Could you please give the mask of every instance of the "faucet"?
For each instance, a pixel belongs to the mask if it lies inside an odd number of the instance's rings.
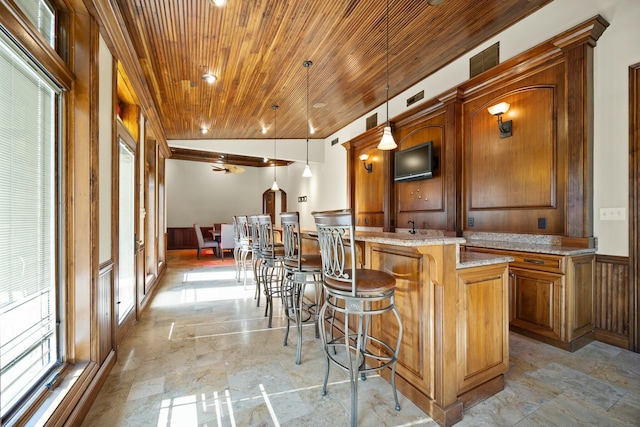
[[[410,230],[409,231],[410,234],[416,234],[415,225],[415,221],[411,220],[409,220],[408,223],[412,225],[412,229]]]

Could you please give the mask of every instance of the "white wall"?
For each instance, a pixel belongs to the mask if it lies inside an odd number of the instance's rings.
[[[212,171],[211,165],[207,163],[168,159],[166,165],[167,227],[188,227],[195,223],[202,225],[217,223],[231,223],[233,215],[248,215],[261,212],[261,202],[263,192],[270,188],[273,180],[273,168],[246,168],[244,173],[238,174],[228,174]]]
[[[599,14],[611,23],[598,42],[594,52],[594,170],[594,234],[598,239],[598,254],[628,256],[628,250],[628,67],[640,62],[640,0],[555,0],[540,10],[453,62],[443,69],[390,100],[389,106],[391,119],[407,110],[405,99],[421,90],[425,91],[425,102],[469,79],[468,68],[469,58],[494,43],[500,41],[500,60],[504,61]],[[288,167],[288,173],[282,173],[289,199],[289,210],[300,210],[304,228],[314,226],[308,213],[314,210],[334,209],[346,207],[346,150],[340,145],[365,131],[365,117],[377,112],[380,123],[385,120],[386,110],[383,104],[324,140],[324,159],[315,158],[311,165],[314,176],[308,180],[300,177],[304,163],[296,163]],[[599,212],[601,207],[624,207],[625,221],[600,221]],[[167,186],[176,178],[167,167]],[[307,195],[307,203],[297,203],[297,195]],[[174,201],[168,194],[168,206],[171,211]],[[331,141],[339,137],[339,144],[331,147]],[[281,149],[279,144],[279,152],[284,158],[287,148]],[[234,152],[238,154],[252,154],[252,151]],[[181,141],[182,146],[189,146],[188,141]],[[261,190],[255,199],[261,201]],[[169,212],[169,221],[173,221],[173,214]],[[290,159],[300,158],[298,154]]]

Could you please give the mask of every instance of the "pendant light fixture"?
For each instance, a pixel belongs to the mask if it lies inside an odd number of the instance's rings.
[[[303,65],[306,69],[306,122],[306,164],[302,176],[307,178],[312,177],[312,173],[310,168],[308,159],[309,155],[309,131],[310,127],[309,116],[309,67],[313,64],[310,60],[303,61]]]
[[[395,149],[397,145],[392,135],[389,120],[389,0],[387,0],[386,9],[386,125],[383,131],[383,135],[381,140],[377,147],[380,150],[390,150]]]
[[[279,107],[278,105],[272,105],[272,109],[274,110],[274,156],[273,160],[274,164],[273,168],[274,170],[274,179],[273,184],[271,188],[272,191],[279,191],[279,187],[276,180],[276,168],[277,164],[276,149],[277,126],[277,116],[276,112]]]

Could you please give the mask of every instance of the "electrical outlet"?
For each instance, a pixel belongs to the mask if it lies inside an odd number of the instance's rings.
[[[623,221],[625,220],[625,208],[600,208],[600,220],[605,221],[614,221],[618,220]]]
[[[546,229],[546,218],[544,217],[540,217],[542,218],[538,218],[538,228],[541,229]]]
[[[469,217],[467,221],[468,228],[469,227],[473,227],[474,225],[474,219],[473,217]]]

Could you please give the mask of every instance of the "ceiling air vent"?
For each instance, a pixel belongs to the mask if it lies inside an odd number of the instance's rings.
[[[470,76],[471,78],[493,67],[499,63],[499,42],[498,42],[470,58]]]
[[[408,107],[418,101],[423,99],[424,97],[424,90],[423,90],[418,93],[407,99],[406,104],[407,108]]]

